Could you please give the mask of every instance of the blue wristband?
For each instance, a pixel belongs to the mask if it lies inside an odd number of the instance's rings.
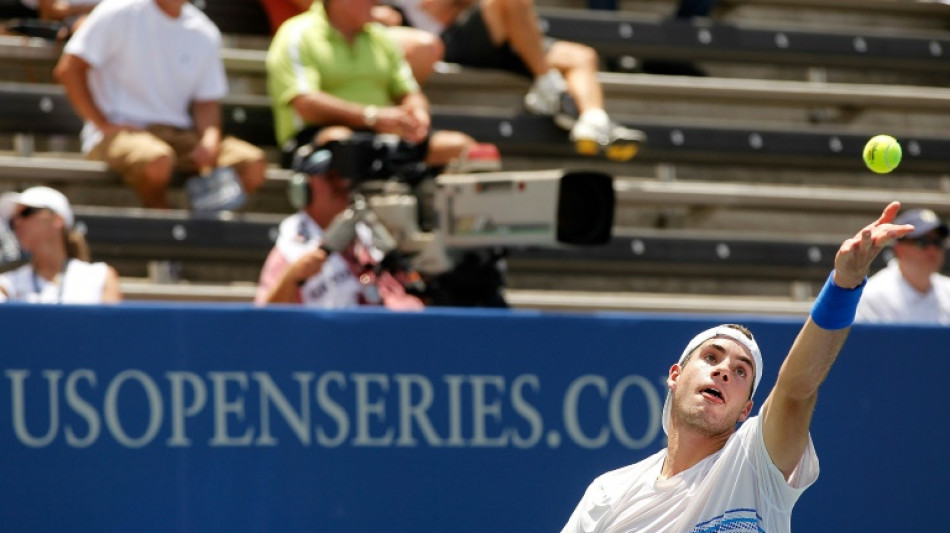
[[[835,330],[849,327],[854,321],[857,306],[862,294],[863,289],[867,282],[866,277],[859,286],[853,289],[847,289],[839,287],[834,283],[834,271],[832,271],[814,303],[811,310],[811,317],[813,322],[820,327],[827,330]]]

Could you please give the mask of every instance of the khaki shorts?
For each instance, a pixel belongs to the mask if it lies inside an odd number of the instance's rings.
[[[106,162],[109,168],[122,175],[125,181],[135,184],[142,175],[144,167],[151,161],[163,156],[173,157],[174,169],[177,175],[172,182],[183,182],[184,178],[199,172],[190,155],[200,139],[198,132],[194,130],[186,130],[166,125],[151,125],[144,131],[123,131],[106,138],[93,148],[87,158]],[[218,160],[218,167],[233,167],[240,175],[243,165],[264,159],[264,152],[254,145],[231,136],[222,138]]]

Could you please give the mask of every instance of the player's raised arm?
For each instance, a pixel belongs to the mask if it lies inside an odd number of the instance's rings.
[[[835,268],[815,302],[809,318],[793,344],[781,368],[775,385],[762,408],[764,442],[774,464],[788,477],[803,454],[808,442],[808,431],[820,384],[824,381],[847,337],[870,265],[874,259],[888,243],[913,230],[913,226],[892,224],[901,204],[892,201],[884,210],[879,218],[842,243],[835,257]]]

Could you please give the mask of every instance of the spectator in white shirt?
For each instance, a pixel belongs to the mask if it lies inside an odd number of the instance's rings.
[[[885,268],[870,277],[862,299],[857,311],[856,321],[872,323],[913,323],[950,324],[950,277],[940,274],[945,262],[946,255],[945,244],[948,234],[948,225],[930,209],[912,209],[897,218],[897,223],[914,225],[916,230],[893,243],[893,257]]]

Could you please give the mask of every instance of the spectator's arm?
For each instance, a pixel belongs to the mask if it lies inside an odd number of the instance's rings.
[[[105,303],[117,303],[122,301],[122,296],[117,272],[113,267],[108,266],[106,278],[102,294],[102,301]]]
[[[220,104],[216,101],[193,102],[192,113],[195,127],[201,137],[192,154],[194,162],[199,168],[208,168],[216,166],[221,140],[221,117]]]
[[[340,125],[358,129],[367,128],[366,117],[367,106],[341,99],[323,92],[312,92],[305,94],[298,95],[291,100],[291,104],[297,113],[306,123],[315,124],[327,124]]]
[[[277,303],[301,303],[300,292],[301,285],[309,278],[319,273],[327,257],[326,252],[318,247],[305,253],[293,263],[289,263],[277,249],[272,250],[265,262],[261,275],[255,300],[257,304],[262,305]]]
[[[87,77],[90,66],[85,60],[78,56],[64,52],[55,67],[53,73],[58,82],[64,86],[68,98],[75,111],[84,119],[91,122],[101,131],[107,135],[112,132],[115,126],[111,124],[97,105],[94,100],[89,86]]]
[[[400,106],[413,112],[425,112],[428,116],[429,110],[429,102],[427,97],[420,91],[409,93],[403,96],[400,101]]]
[[[429,102],[427,98],[421,91],[417,91],[404,96],[400,102],[400,107],[404,109],[411,118],[412,116],[413,131],[403,137],[413,142],[418,142],[425,138],[429,133],[431,125],[431,116],[429,110]]]
[[[41,19],[46,20],[63,20],[72,16],[82,15],[91,12],[96,4],[76,5],[64,0],[39,0],[38,9]]]

